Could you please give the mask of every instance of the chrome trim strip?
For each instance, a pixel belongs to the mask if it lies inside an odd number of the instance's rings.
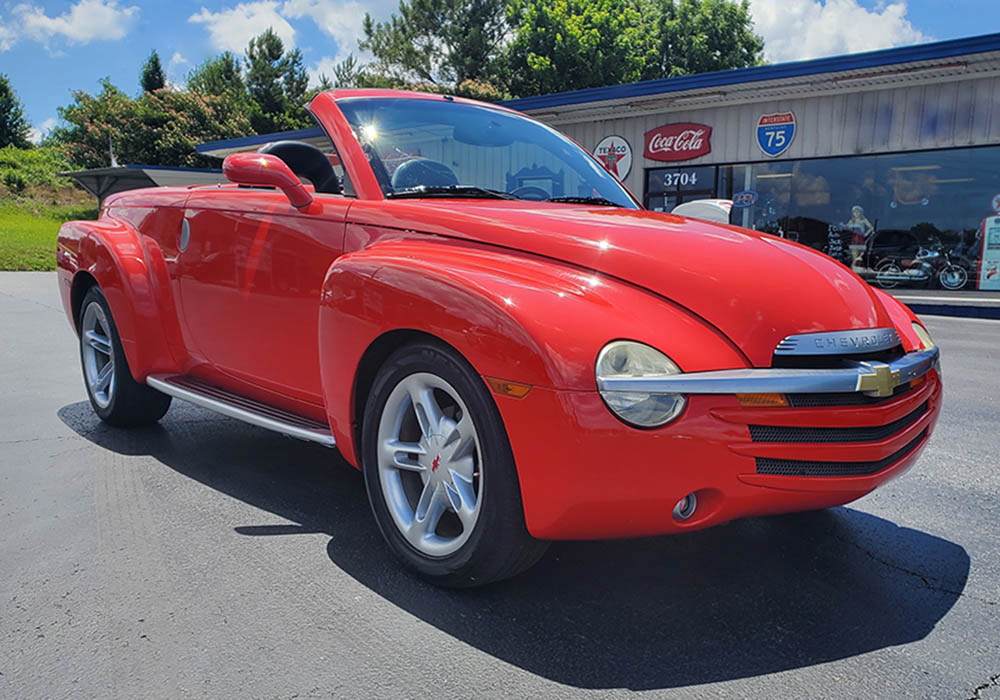
[[[172,383],[167,378],[171,375],[149,375],[146,380],[147,385],[166,394],[241,421],[287,435],[295,438],[318,443],[328,447],[335,447],[335,439],[329,431],[312,430],[285,422],[273,417],[263,415],[199,393]]]
[[[639,378],[623,377],[598,378],[597,382],[599,391],[637,392],[655,394],[725,394],[748,393],[844,393],[861,391],[862,377],[870,374],[873,363],[859,363],[855,366],[841,369],[784,369],[776,368],[724,370]],[[892,373],[898,372],[898,383],[904,383],[921,376],[930,370],[938,360],[940,349],[936,348],[911,352],[887,364]]]
[[[876,352],[898,346],[901,341],[895,328],[876,328],[874,329],[860,329],[844,331],[822,332],[791,335],[782,340],[776,347],[774,354],[784,356],[801,356],[834,355]]]

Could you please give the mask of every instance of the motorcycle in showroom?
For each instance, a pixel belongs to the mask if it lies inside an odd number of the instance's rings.
[[[944,247],[939,240],[935,239],[930,246],[919,246],[915,256],[911,258],[903,258],[887,257],[880,260],[874,266],[876,283],[883,289],[893,289],[902,284],[908,284],[926,286],[937,280],[941,287],[948,290],[960,290],[966,285],[969,279],[968,267],[952,259],[952,252]]]

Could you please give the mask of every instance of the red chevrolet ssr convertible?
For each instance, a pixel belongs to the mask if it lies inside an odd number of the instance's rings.
[[[98,417],[114,426],[140,425],[161,419],[173,397],[297,438],[336,448],[362,471],[374,516],[390,548],[408,567],[442,586],[472,586],[514,575],[539,559],[548,540],[631,537],[696,530],[746,516],[819,509],[853,501],[909,468],[925,445],[941,410],[942,390],[937,347],[911,311],[830,258],[786,239],[645,210],[593,157],[559,132],[508,109],[440,95],[338,90],[319,94],[308,107],[330,140],[322,146],[287,140],[226,158],[223,171],[233,185],[138,190],[108,198],[98,220],[64,224],[58,242],[59,285],[67,314],[77,333],[87,393]]]

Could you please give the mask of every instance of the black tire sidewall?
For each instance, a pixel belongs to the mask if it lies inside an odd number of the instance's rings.
[[[78,321],[80,358],[85,387],[93,410],[106,423],[118,426],[134,426],[154,423],[164,415],[170,406],[171,398],[143,384],[136,382],[132,375],[112,312],[100,287],[94,285],[87,291],[82,302]],[[114,374],[115,388],[107,406],[101,407],[94,399],[86,373],[86,367],[83,355],[85,344],[82,322],[87,309],[93,303],[97,303],[102,309],[107,320],[114,361]]]
[[[442,585],[461,586],[477,585],[480,579],[491,579],[490,549],[503,548],[504,543],[526,535],[516,470],[508,439],[498,410],[483,381],[463,358],[447,348],[427,343],[406,346],[393,354],[378,373],[366,405],[362,434],[362,463],[367,492],[379,528],[390,547],[409,569]],[[418,372],[427,372],[443,378],[458,392],[472,416],[479,439],[481,452],[482,490],[479,517],[468,540],[454,553],[440,557],[432,557],[416,550],[400,532],[385,502],[378,470],[377,447],[378,429],[384,407],[391,392],[405,377]],[[484,540],[489,532],[489,542]]]
[[[80,308],[79,325],[80,329],[79,338],[79,345],[81,364],[87,394],[93,409],[101,419],[108,420],[115,415],[115,408],[119,401],[122,392],[123,384],[122,379],[123,367],[130,380],[131,378],[127,365],[115,322],[109,306],[103,292],[95,285],[87,291]],[[86,372],[86,364],[84,358],[86,343],[82,326],[86,311],[93,302],[101,307],[109,327],[110,340],[114,359],[114,373],[115,389],[107,406],[102,407],[95,401]]]

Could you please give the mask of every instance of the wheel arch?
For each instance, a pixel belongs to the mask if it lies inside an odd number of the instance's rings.
[[[420,238],[379,242],[363,250],[342,256],[331,266],[324,281],[319,314],[319,349],[322,389],[330,424],[344,458],[358,466],[356,440],[361,405],[378,361],[383,360],[395,343],[413,337],[430,338],[453,349],[481,376],[548,389],[596,392],[594,365],[601,346],[622,336],[677,351],[671,355],[688,371],[745,367],[746,361],[717,330],[658,296],[623,282],[551,260],[495,248],[461,244],[443,238]]]
[[[84,270],[77,273],[72,280],[70,294],[70,314],[73,326],[79,336],[80,331],[79,326],[83,300],[91,287],[96,286],[100,286],[96,278],[88,271]]]
[[[59,274],[63,281],[63,301],[75,331],[79,332],[79,316],[83,299],[90,288],[97,286],[104,295],[112,314],[131,373],[138,382],[152,371],[173,369],[174,364],[168,353],[161,316],[149,265],[139,232],[127,221],[106,215],[98,221],[75,221],[64,224],[59,231]]]
[[[395,329],[384,333],[373,340],[362,355],[355,373],[352,391],[352,415],[356,418],[352,423],[355,442],[360,442],[365,407],[379,370],[397,349],[418,342],[425,342],[447,347],[468,362],[461,352],[442,339],[427,332],[414,329]]]

